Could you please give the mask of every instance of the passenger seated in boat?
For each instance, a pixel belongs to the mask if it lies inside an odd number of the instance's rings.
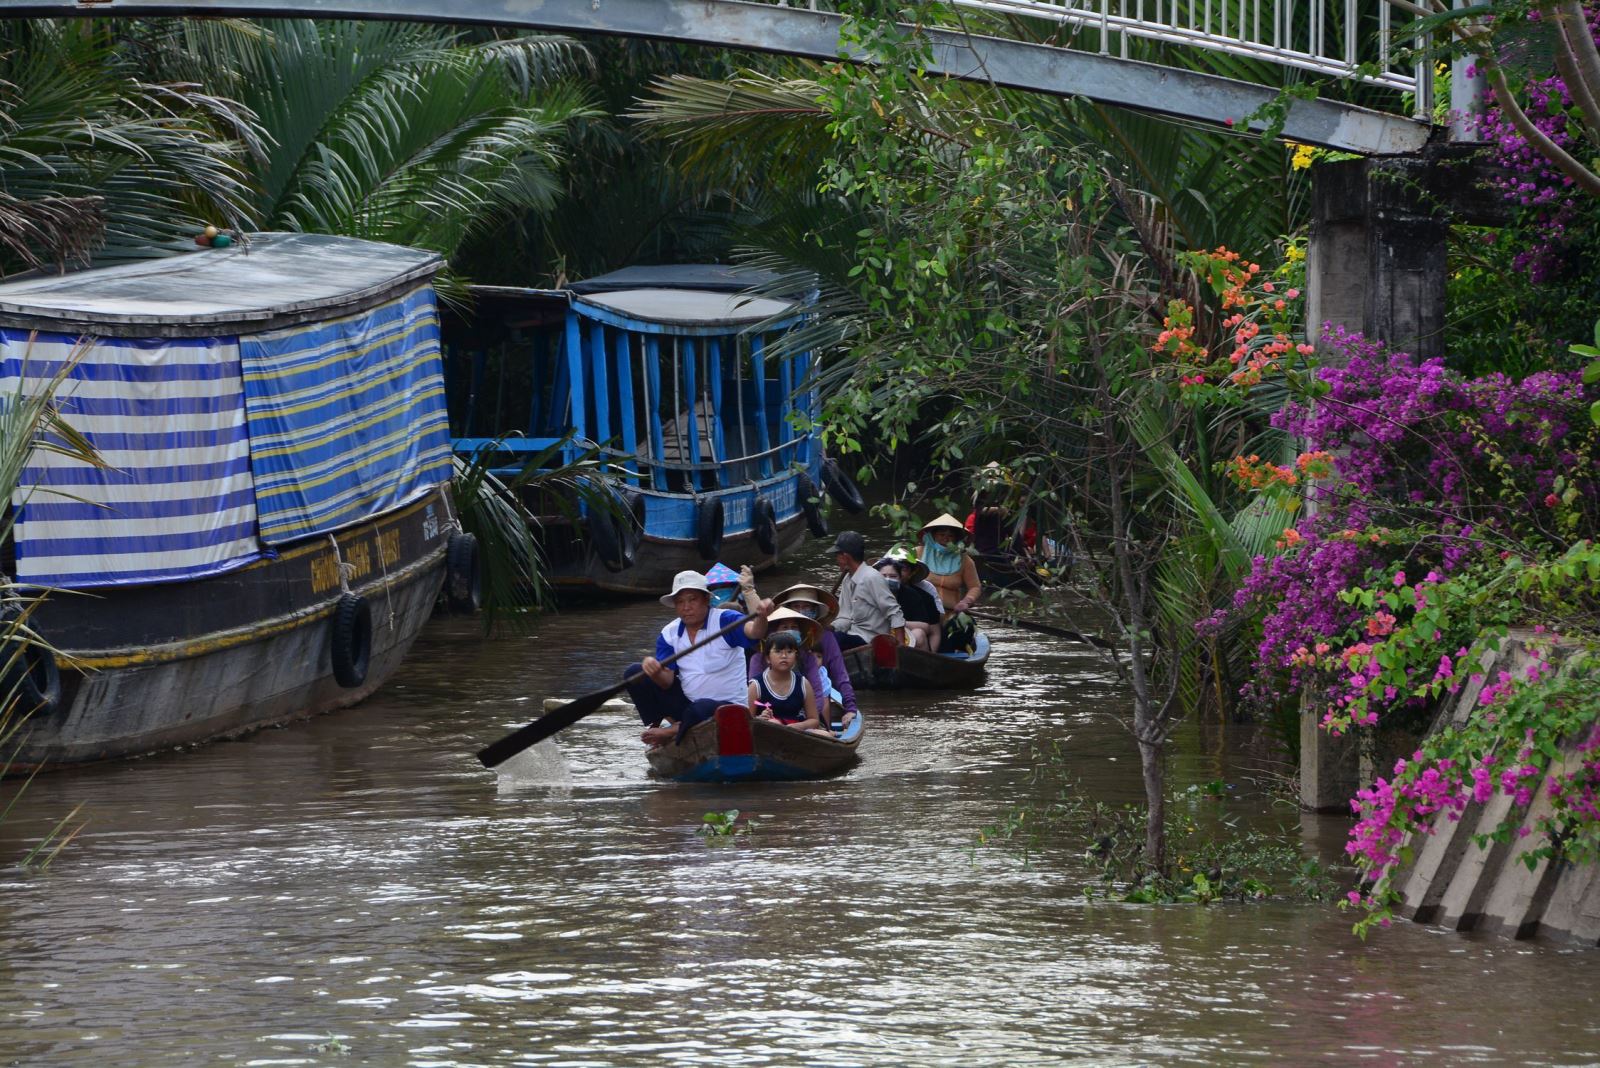
[[[779,722],[798,730],[817,730],[821,726],[815,693],[809,681],[796,670],[801,648],[801,635],[797,630],[780,629],[770,632],[762,646],[767,666],[748,681],[748,700],[751,713],[761,718]]]
[[[705,577],[708,590],[710,594],[712,607],[721,607],[734,601],[740,592],[740,573],[719,562],[706,572]]]
[[[939,590],[943,611],[944,632],[941,646],[948,652],[970,651],[975,638],[976,626],[968,612],[978,601],[982,594],[975,561],[965,553],[957,542],[966,538],[966,530],[962,523],[946,512],[921,528],[922,543],[918,558],[929,567],[930,579]]]
[[[712,609],[704,575],[690,570],[676,574],[671,592],[660,598],[661,603],[675,610],[677,618],[665,625],[657,637],[655,654],[626,669],[623,677],[631,679],[627,689],[646,727],[640,738],[650,745],[666,744],[685,729],[712,716],[720,704],[747,704],[746,655],[767,632],[767,619],[774,607],[771,601],[758,601],[751,611],[753,616],[744,626],[664,667],[660,661],[694,646],[707,635],[735,622],[743,614],[734,610]]]
[[[816,623],[814,637],[802,627],[803,643],[799,668],[822,698],[819,710],[825,723],[848,725],[858,713],[855,694],[836,635],[829,625],[837,611],[837,601],[825,590],[806,584],[798,584],[776,594],[771,600],[780,607],[772,615],[788,610]],[[764,657],[758,652],[751,659],[751,677],[765,665]],[[748,596],[755,596],[753,576]]]
[[[910,646],[937,653],[939,649],[942,633],[941,614],[938,601],[931,588],[923,588],[927,573],[925,566],[905,556],[892,553],[880,560],[874,565],[884,577],[902,610]]]
[[[899,605],[881,574],[865,563],[865,542],[859,532],[845,531],[838,535],[834,547],[835,561],[844,575],[840,586],[838,614],[832,624],[842,650],[863,645],[879,634],[892,634],[901,645],[905,643],[905,620]]]
[[[990,462],[979,472],[972,510],[963,524],[973,551],[984,557],[1033,557],[1037,552],[1038,536],[1036,523],[1030,518],[1019,529],[1013,514],[1017,486],[1014,476],[995,462]]]

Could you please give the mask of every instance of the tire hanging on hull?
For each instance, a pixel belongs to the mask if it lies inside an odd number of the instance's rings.
[[[36,713],[43,715],[54,711],[61,705],[62,685],[58,664],[52,651],[14,633],[0,645],[0,708],[14,700],[14,711],[21,717]],[[4,629],[21,614],[16,608],[7,608],[0,616],[0,629]]]
[[[776,554],[778,546],[778,530],[775,511],[771,503],[765,498],[757,497],[752,507],[751,527],[755,543],[764,555],[771,556]]]
[[[452,613],[473,614],[480,609],[482,601],[482,583],[481,564],[476,536],[465,532],[452,533],[447,544],[445,589],[447,606]]]
[[[697,502],[696,527],[696,549],[703,560],[715,561],[721,552],[724,534],[724,511],[722,499],[718,497],[714,497]]]
[[[801,472],[797,479],[797,497],[808,529],[814,537],[825,537],[828,532],[828,526],[823,511],[821,495],[815,483],[807,473]]]
[[[341,596],[334,610],[330,639],[331,658],[334,677],[342,687],[349,689],[358,688],[365,682],[369,666],[372,646],[372,623],[370,606],[364,597],[348,592]]]
[[[823,482],[829,493],[837,503],[849,513],[858,514],[865,510],[865,503],[858,486],[850,476],[840,467],[836,461],[830,458],[824,461],[822,472]]]
[[[589,507],[586,522],[587,537],[596,557],[610,572],[617,573],[627,570],[635,565],[644,525],[644,498],[637,489],[627,488],[620,491],[614,499],[616,512],[598,507]]]

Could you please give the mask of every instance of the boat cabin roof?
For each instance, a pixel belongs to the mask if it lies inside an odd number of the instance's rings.
[[[477,285],[469,287],[478,300],[480,316],[486,313],[505,324],[523,327],[558,323],[569,306],[585,317],[624,329],[647,333],[710,336],[736,333],[764,323],[781,330],[793,321],[787,318],[800,309],[796,303],[751,295],[751,288],[778,280],[775,272],[718,264],[633,266],[556,289]]]
[[[603,313],[608,312],[617,317],[617,325],[634,326],[649,324],[679,328],[738,329],[787,315],[794,310],[794,304],[746,294],[658,288],[640,288],[599,293],[575,297],[572,304],[582,311],[602,313],[592,317],[607,318]]]
[[[582,295],[640,289],[700,290],[714,292],[736,292],[754,289],[777,281],[780,276],[775,272],[739,266],[718,264],[677,264],[673,265],[635,265],[569,285],[571,292]]]
[[[402,246],[339,236],[293,233],[251,234],[246,244],[58,275],[36,276],[0,285],[0,327],[118,336],[210,336],[264,331],[361,311],[431,278],[444,262],[438,254]]]

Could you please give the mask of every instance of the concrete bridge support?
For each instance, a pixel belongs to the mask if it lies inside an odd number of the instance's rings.
[[[1492,171],[1482,145],[1459,142],[1428,147],[1413,154],[1371,157],[1320,165],[1312,173],[1313,215],[1307,261],[1307,330],[1313,343],[1327,326],[1341,326],[1425,359],[1443,356],[1448,270],[1447,242],[1451,223],[1497,226],[1506,222],[1504,203],[1483,182]],[[1302,714],[1300,789],[1302,807],[1313,811],[1345,812],[1358,787],[1373,778],[1372,756],[1360,754],[1357,734],[1334,738],[1319,728],[1315,714]]]

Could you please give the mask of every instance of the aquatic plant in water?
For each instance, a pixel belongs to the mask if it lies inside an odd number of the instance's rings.
[[[742,826],[738,821],[741,813],[737,808],[723,811],[713,811],[705,813],[696,832],[703,836],[710,842],[726,842],[738,836],[750,833],[757,829],[761,824],[747,816]]]

